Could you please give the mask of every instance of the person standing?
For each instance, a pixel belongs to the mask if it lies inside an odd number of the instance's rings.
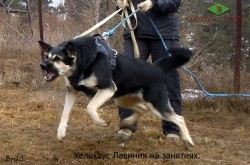
[[[136,20],[137,21],[137,25],[134,31],[135,36],[139,50],[139,58],[144,60],[148,60],[150,54],[153,62],[164,56],[168,55],[167,49],[166,51],[161,40],[149,18],[151,18],[165,42],[169,49],[179,47],[179,21],[178,10],[182,0],[131,0],[134,6],[136,6],[141,9],[137,13],[137,20],[131,19],[131,24],[135,25]],[[181,115],[182,109],[182,103],[180,82],[180,78],[177,69],[172,69],[165,73],[167,80],[166,84],[168,88],[169,101],[172,107],[178,115]],[[179,130],[178,126],[171,122],[166,121],[162,121],[162,127],[163,133],[167,138],[175,141],[179,140]],[[133,56],[135,56],[133,43],[130,31],[124,28],[123,39],[124,37],[124,50],[123,54]],[[132,137],[132,133],[136,131],[137,123],[125,128],[120,128],[117,134],[118,140],[123,141],[127,141]],[[133,114],[133,110],[126,109],[119,107],[119,116],[121,120],[126,118]],[[117,0],[117,5],[119,8],[123,8],[127,7],[128,10],[130,10],[128,3],[124,3],[124,0]]]

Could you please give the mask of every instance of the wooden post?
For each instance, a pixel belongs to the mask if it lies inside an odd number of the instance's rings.
[[[242,1],[240,0],[236,0],[237,11],[236,13],[237,17],[236,26],[236,45],[235,62],[235,66],[234,87],[235,93],[240,93],[240,73],[241,57],[242,39]]]
[[[42,40],[44,40],[43,33],[43,22],[42,18],[43,20],[42,15],[42,0],[38,0],[38,5],[39,19],[39,24],[40,36],[40,40],[44,41]],[[44,53],[41,48],[41,59],[43,59],[43,55]]]
[[[33,37],[33,30],[32,26],[31,15],[30,2],[29,0],[26,0],[26,5],[28,13],[29,23],[30,23],[31,33]]]

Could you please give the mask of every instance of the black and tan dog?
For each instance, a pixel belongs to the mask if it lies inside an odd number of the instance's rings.
[[[121,121],[121,126],[127,126],[132,124],[137,121],[140,116],[147,111],[151,111],[161,119],[173,122],[174,123],[179,126],[181,137],[187,146],[193,146],[194,144],[191,138],[183,117],[176,114],[170,105],[168,100],[167,87],[165,81],[166,78],[164,72],[172,68],[179,67],[188,61],[193,53],[189,49],[181,48],[173,49],[168,52],[172,55],[171,56],[167,56],[159,60],[153,64],[150,64],[142,60],[133,58],[126,55],[118,54],[116,57],[115,69],[111,69],[110,64],[110,57],[98,49],[97,37],[81,37],[79,38],[70,40],[62,43],[55,47],[41,41],[38,42],[45,53],[45,58],[41,64],[41,67],[46,73],[44,77],[47,81],[52,81],[60,75],[64,76],[66,84],[68,88],[63,112],[57,133],[57,138],[60,140],[66,136],[66,130],[69,116],[76,99],[78,91],[82,91],[86,93],[91,93],[94,89],[94,96],[88,104],[87,107],[87,111],[94,122],[100,125],[108,125],[97,113],[97,109],[110,99],[113,98],[117,105],[122,107],[131,109],[135,111],[133,115]]]

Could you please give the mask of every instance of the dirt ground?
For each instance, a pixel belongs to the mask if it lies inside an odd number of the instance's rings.
[[[95,125],[87,114],[85,108],[87,99],[82,93],[78,99],[70,118],[70,122],[68,126],[67,137],[60,143],[56,138],[56,133],[61,114],[63,107],[65,91],[45,91],[39,90],[33,91],[25,89],[0,89],[0,164],[26,164],[24,165],[46,164],[50,165],[57,164],[101,164],[141,164],[148,165],[169,164],[220,165],[245,165],[250,164],[250,117],[249,113],[230,111],[222,107],[214,108],[200,108],[192,104],[185,103],[185,109],[184,116],[192,137],[196,145],[196,147],[190,151],[186,150],[181,143],[177,144],[165,140],[161,130],[161,122],[154,116],[150,113],[143,116],[140,120],[137,131],[130,142],[125,143],[124,147],[118,144],[115,136],[119,123],[116,106],[111,103],[104,106],[99,112],[104,119],[112,121],[108,127],[103,127]]]

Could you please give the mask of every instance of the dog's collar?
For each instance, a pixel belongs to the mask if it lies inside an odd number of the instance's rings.
[[[97,46],[97,52],[99,52],[103,54],[107,55],[107,56],[109,60],[110,68],[113,70],[115,70],[116,66],[116,61],[117,51],[113,49],[111,49],[107,42],[99,36],[95,36],[94,39],[95,37],[95,43]]]

